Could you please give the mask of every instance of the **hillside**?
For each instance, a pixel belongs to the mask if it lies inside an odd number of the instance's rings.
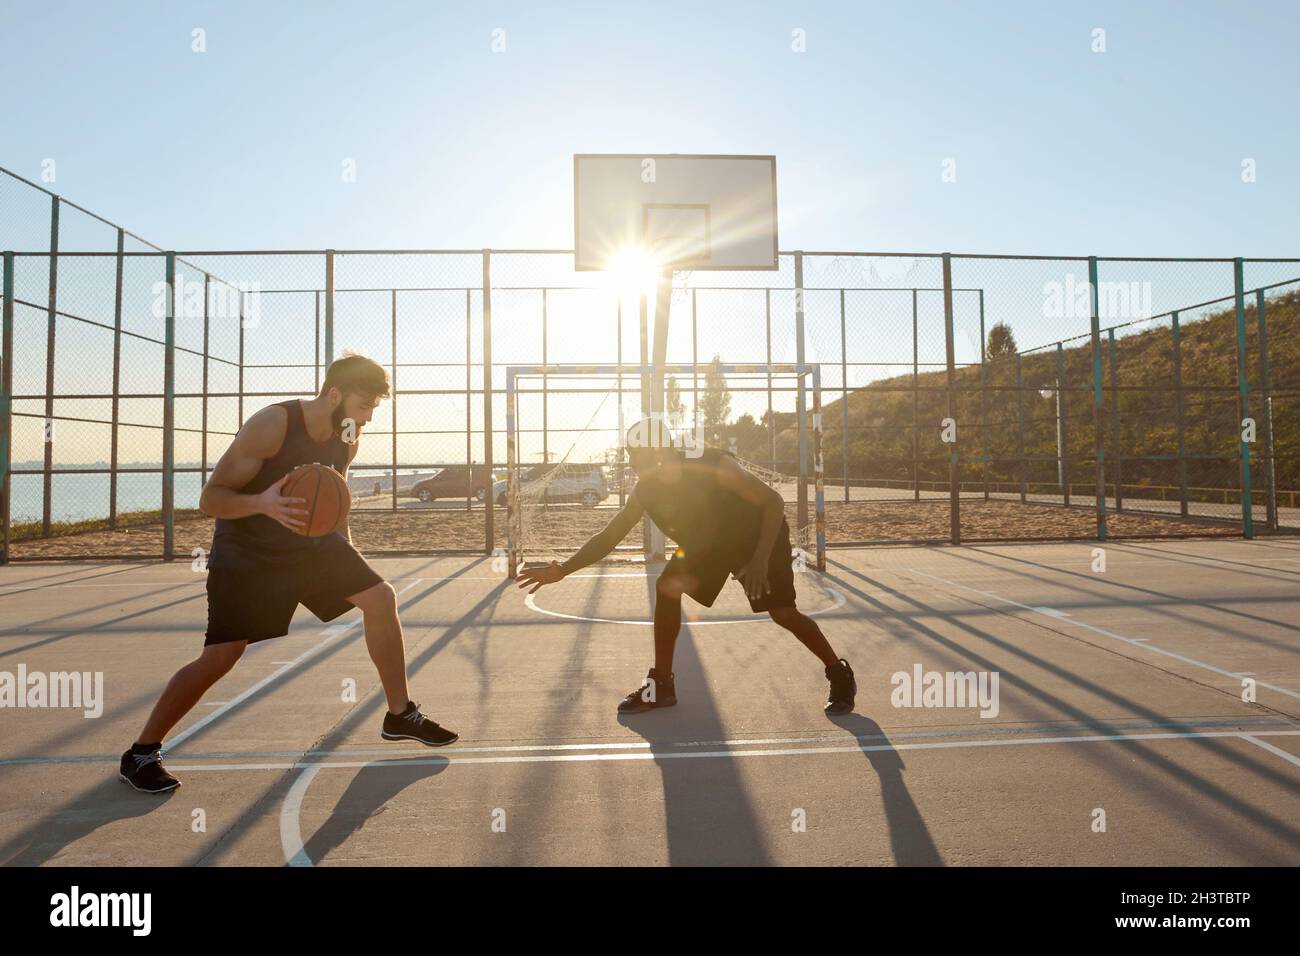
[[[1058,357],[1054,348],[1021,355],[1021,388],[1017,395],[1015,357],[991,359],[985,364],[985,395],[981,400],[979,366],[957,369],[955,410],[962,459],[977,457],[987,441],[990,481],[1018,482],[1021,440],[1028,482],[1056,482],[1056,399],[1039,391],[1058,380]],[[1149,330],[1116,335],[1114,369],[1103,329],[1104,433],[1108,459],[1115,459],[1115,409],[1118,404],[1120,453],[1144,459],[1122,462],[1124,485],[1178,485],[1179,477],[1177,455],[1177,408],[1175,403],[1173,340],[1169,319],[1160,319]],[[1181,325],[1182,378],[1184,391],[1184,451],[1190,488],[1234,488],[1238,483],[1239,428],[1235,312],[1230,308]],[[912,479],[913,379],[908,374],[875,382],[847,395],[848,433],[844,429],[844,398],[828,402],[824,406],[824,457],[828,482],[843,476],[846,445],[850,479]],[[1266,310],[1277,483],[1279,490],[1300,487],[1300,291],[1269,300]],[[1086,339],[1061,350],[1069,480],[1085,484],[1093,479],[1094,438],[1092,418],[1091,345]],[[917,376],[916,429],[920,480],[947,481],[947,447],[939,441],[940,422],[947,414],[946,371],[930,371]],[[1264,436],[1256,313],[1253,300],[1248,303],[1246,343],[1250,414],[1260,423],[1257,455],[1263,454]],[[739,455],[764,464],[769,459],[766,430],[747,422],[727,429],[737,437]],[[791,470],[797,458],[797,434],[791,413],[777,416],[777,457],[780,470]],[[962,481],[979,481],[983,473],[980,461],[962,461]],[[1023,430],[1017,428],[1018,402],[1023,404]],[[982,402],[987,428],[980,429]]]

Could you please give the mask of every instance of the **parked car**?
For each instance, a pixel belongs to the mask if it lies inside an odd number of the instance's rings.
[[[441,498],[459,498],[474,497],[481,501],[485,501],[491,476],[485,466],[454,466],[443,469],[433,476],[418,482],[401,494],[405,497],[414,497],[423,502],[429,502]]]
[[[575,502],[592,509],[610,495],[609,485],[603,465],[579,463],[562,465],[560,474],[551,479],[540,499],[548,503]],[[552,463],[533,466],[520,474],[521,491],[525,494],[538,488],[541,482],[557,466]],[[505,506],[508,483],[504,480],[495,483],[493,487],[494,499],[499,506]]]

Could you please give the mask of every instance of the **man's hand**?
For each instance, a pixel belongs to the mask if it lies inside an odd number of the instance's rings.
[[[535,593],[542,585],[556,583],[565,577],[566,573],[557,562],[552,561],[548,564],[521,569],[518,576],[520,589],[531,587],[529,594]]]
[[[282,487],[291,476],[291,471],[255,497],[258,511],[270,517],[290,530],[301,534],[306,530],[305,522],[300,519],[308,514],[307,509],[297,506],[306,504],[306,498],[296,498],[282,497],[280,493]]]
[[[768,575],[768,562],[755,556],[741,569],[735,573],[735,578],[742,584],[748,597],[756,599],[761,597],[771,591]]]

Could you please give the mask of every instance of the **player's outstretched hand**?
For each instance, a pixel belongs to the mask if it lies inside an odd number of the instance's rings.
[[[518,572],[519,588],[530,588],[529,594],[535,593],[542,585],[556,583],[565,577],[566,573],[557,562],[551,560],[550,564],[523,568]]]

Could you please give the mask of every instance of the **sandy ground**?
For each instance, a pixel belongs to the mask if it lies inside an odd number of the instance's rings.
[[[354,544],[364,553],[439,551],[483,552],[486,545],[486,510],[445,502],[436,507],[405,507],[395,511],[361,507],[353,511],[350,522]],[[950,541],[950,505],[945,499],[920,501],[828,502],[826,506],[827,543]],[[1096,517],[1092,508],[964,498],[961,503],[961,540],[988,539],[1053,540],[1096,538]],[[161,556],[163,549],[163,530],[161,524],[148,525],[13,542],[10,549],[15,559]],[[574,550],[616,514],[615,505],[587,509],[577,505],[554,505],[532,513],[525,539],[531,545],[544,541],[552,550]],[[1164,515],[1111,512],[1107,519],[1109,538],[1118,540],[1154,536],[1239,536],[1238,523],[1180,519]],[[175,522],[175,553],[179,559],[211,546],[212,520],[189,513]],[[506,546],[506,511],[498,507],[494,511],[494,547]],[[623,543],[637,547],[641,541],[641,529],[636,527]],[[795,520],[794,506],[788,505],[786,514],[793,528]]]

